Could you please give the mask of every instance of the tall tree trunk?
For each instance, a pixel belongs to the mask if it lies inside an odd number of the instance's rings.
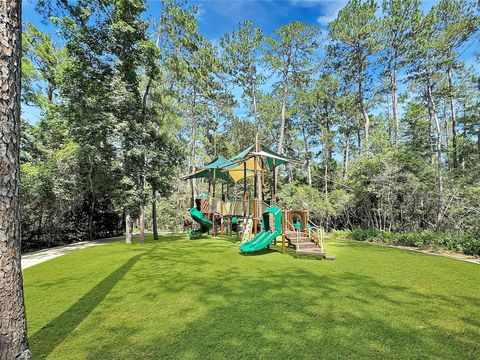
[[[133,222],[130,214],[127,212],[125,216],[125,229],[126,243],[128,244],[132,244],[132,226]]]
[[[140,185],[141,191],[139,221],[139,240],[140,244],[145,244],[145,211],[146,201],[145,196],[146,174],[147,160],[146,155],[144,151],[142,151],[141,158]],[[142,100],[141,120],[142,122],[142,145],[147,147],[146,140],[146,136],[145,136],[147,120],[147,103],[151,88],[153,84],[153,77],[149,76],[148,80]],[[157,48],[159,45],[160,37],[160,26],[157,31],[156,46]]]
[[[294,179],[293,168],[292,164],[288,163],[287,164],[287,176],[289,177],[287,177],[289,184],[291,181],[292,183]]]
[[[448,75],[449,99],[451,115],[452,138],[453,158],[453,167],[457,169],[458,161],[457,138],[456,127],[457,122],[456,117],[456,110],[454,105],[453,90],[452,70],[450,66],[447,73]]]
[[[477,132],[477,150],[479,161],[480,159],[480,125],[479,128]]]
[[[351,131],[347,130],[345,136],[345,146],[343,154],[343,175],[342,179],[344,184],[347,182],[348,178],[349,165],[350,147],[350,132]]]
[[[327,106],[325,106],[325,112],[326,116],[325,123],[325,130],[323,146],[324,158],[325,167],[324,172],[324,178],[325,202],[328,203],[328,193],[329,171],[329,166],[331,158],[330,143],[330,130],[329,115],[329,111]]]
[[[283,154],[285,132],[286,114],[286,104],[288,96],[288,83],[286,79],[284,81],[284,86],[282,99],[281,106],[281,116],[280,133],[277,151],[278,151],[279,154]]]
[[[191,128],[189,150],[189,156],[188,160],[189,170],[191,174],[195,169],[195,158],[196,152],[195,154],[196,142],[196,126],[197,128],[196,119],[196,94],[194,89],[192,101],[191,118],[191,125],[190,123]],[[190,179],[191,200],[190,202],[192,209],[195,205],[196,191],[196,183],[195,179]]]
[[[436,224],[437,230],[440,229],[443,220],[444,204],[445,204],[444,197],[444,193],[443,174],[441,162],[442,152],[442,135],[441,126],[436,110],[435,104],[432,93],[432,86],[428,82],[427,89],[427,98],[429,110],[432,116],[435,123],[436,134],[437,170],[438,194],[438,204]]]
[[[369,151],[369,137],[370,119],[364,103],[363,86],[362,82],[360,81],[359,80],[358,87],[358,93],[360,109],[362,113],[364,121],[365,143],[366,152],[368,153]]]
[[[30,359],[31,355],[28,347],[21,265],[21,242],[19,200],[19,159],[20,135],[21,47],[21,0],[0,0],[0,32],[2,40],[0,44],[1,55],[0,60],[1,95],[0,102],[0,269],[0,359]]]
[[[283,154],[284,148],[285,127],[286,119],[286,103],[288,95],[288,86],[287,79],[284,79],[284,87],[281,105],[281,116],[280,133],[278,145],[277,150],[279,154]],[[278,167],[275,167],[274,172],[274,180],[275,178],[274,185],[275,189],[274,190],[276,194],[276,189],[278,181],[277,182],[278,176]]]
[[[311,167],[310,160],[309,147],[307,133],[305,123],[306,122],[302,121],[302,131],[304,143],[305,156],[307,168],[307,177],[308,183],[311,187],[312,183]]]
[[[139,211],[139,243],[144,245],[145,241],[145,198],[143,194],[144,188],[144,184],[142,184],[141,187],[142,191],[142,195],[141,200]]]
[[[259,135],[259,125],[258,121],[256,93],[255,83],[256,82],[252,81],[251,86],[251,92],[253,107],[253,112],[255,127],[255,137],[256,151],[261,151],[261,147]],[[256,179],[255,179],[257,186],[257,195],[258,201],[257,206],[258,204],[257,214],[261,214],[262,204],[263,200],[262,185],[262,178],[261,176],[262,172],[261,170],[256,173]],[[258,163],[258,157],[257,160]]]
[[[90,205],[88,217],[88,240],[93,240],[93,214],[95,207],[95,199],[93,191],[93,181],[92,177],[93,169],[93,159],[89,158],[90,164],[90,166],[87,177],[88,179],[90,194]]]
[[[47,86],[47,98],[50,104],[54,103],[53,102],[53,96],[54,88],[50,82]]]
[[[430,162],[432,166],[435,164],[435,156],[434,158],[435,150],[435,143],[433,140],[433,127],[432,125],[434,121],[433,116],[433,114],[430,106],[428,100],[427,101],[427,106],[429,118],[429,137],[428,142],[429,140],[430,154],[431,152]]]
[[[324,192],[325,202],[328,203],[328,170],[329,172],[328,165],[328,160],[323,160],[325,161],[324,172]]]
[[[399,126],[398,117],[398,105],[397,84],[397,65],[395,59],[394,61],[392,73],[392,109],[394,128],[394,144],[397,145],[398,141]],[[395,51],[395,55],[396,57],[396,53]]]
[[[258,143],[259,141],[259,127],[257,113],[257,106],[256,93],[255,84],[254,80],[251,84],[251,93],[253,108],[253,112],[255,128],[255,142]]]
[[[443,104],[444,105],[443,116],[445,120],[444,122],[445,134],[445,149],[448,149],[450,145],[449,123],[449,122],[447,119],[448,113],[448,109],[449,105],[446,100]]]
[[[158,235],[157,216],[157,205],[156,198],[157,192],[155,187],[153,187],[152,192],[152,218],[153,236],[154,240],[158,240],[159,239]]]
[[[359,127],[357,127],[356,136],[357,134],[357,144],[358,152],[360,153],[362,145],[361,131],[360,124],[361,126],[360,121],[359,122]],[[358,119],[356,120],[361,120],[359,119]]]

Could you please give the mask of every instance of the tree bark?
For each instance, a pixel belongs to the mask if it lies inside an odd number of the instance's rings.
[[[129,213],[128,212],[125,216],[125,226],[126,242],[127,244],[131,244],[132,242],[132,223],[133,225],[132,219]]]
[[[159,239],[158,235],[157,216],[157,207],[156,198],[157,192],[155,188],[153,188],[152,193],[153,197],[152,202],[152,218],[153,236],[154,240],[158,240]]]
[[[394,131],[394,144],[397,145],[398,141],[399,126],[398,117],[398,104],[397,83],[397,66],[395,61],[393,65],[392,76],[392,111],[393,115]]]
[[[480,160],[480,126],[477,132],[477,151],[479,160]]]
[[[192,101],[191,116],[191,125],[190,123],[191,128],[189,150],[189,154],[188,163],[190,174],[195,170],[195,163],[196,131],[196,94],[194,89]],[[196,191],[196,183],[195,179],[190,179],[191,201],[190,200],[191,206],[192,209],[195,205]]]
[[[458,161],[457,138],[456,127],[457,122],[456,117],[456,108],[455,110],[453,95],[452,96],[453,90],[452,70],[450,66],[447,73],[448,75],[449,99],[451,115],[452,137],[453,159],[453,167],[457,169]]]
[[[253,111],[255,127],[255,137],[256,151],[261,151],[261,147],[259,135],[259,128],[257,112],[257,106],[256,95],[255,82],[252,78],[251,88],[251,92],[253,107]],[[262,179],[261,175],[263,170],[260,169],[255,175],[256,179],[255,179],[257,186],[257,197],[258,201],[257,204],[258,208],[257,210],[257,214],[261,214],[262,204],[263,200],[262,185]]]
[[[303,122],[302,120],[302,131],[304,143],[305,156],[307,168],[307,177],[308,183],[311,187],[312,183],[311,167],[310,160],[309,147],[307,133],[304,120]]]
[[[368,153],[369,149],[369,135],[370,119],[367,111],[365,107],[364,101],[363,90],[363,86],[361,81],[359,81],[358,86],[358,92],[360,109],[362,113],[364,120],[365,143],[366,152]]]
[[[281,115],[280,134],[279,139],[278,148],[277,150],[279,154],[283,154],[284,139],[285,135],[286,111],[286,105],[288,94],[288,84],[287,79],[285,79],[281,108]]]
[[[140,245],[145,243],[145,205],[144,198],[142,195],[142,197],[139,210],[139,241]],[[142,186],[142,190],[143,192],[143,188]]]
[[[1,52],[0,61],[1,94],[0,101],[0,269],[0,359],[30,359],[31,355],[28,347],[21,264],[21,243],[19,197],[19,163],[20,129],[21,53],[21,0],[0,0],[0,34],[1,38],[0,47]]]
[[[432,93],[432,87],[430,83],[428,83],[427,88],[427,99],[429,111],[431,114],[435,123],[436,134],[437,170],[438,194],[438,209],[437,213],[436,226],[437,230],[439,230],[441,226],[443,220],[444,204],[444,196],[443,175],[441,162],[442,148],[442,135],[441,126],[436,110],[435,104]]]
[[[348,178],[349,166],[350,146],[350,132],[351,131],[347,130],[345,136],[345,145],[343,159],[343,175],[342,179],[344,184],[347,182]]]

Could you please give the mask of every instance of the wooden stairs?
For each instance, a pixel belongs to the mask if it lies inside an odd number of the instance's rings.
[[[311,235],[307,232],[296,231],[290,230],[285,231],[285,236],[290,246],[295,249],[296,253],[304,255],[311,255],[320,256],[324,258],[326,257],[326,253],[319,239],[315,235]]]

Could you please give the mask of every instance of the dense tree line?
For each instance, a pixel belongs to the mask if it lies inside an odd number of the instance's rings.
[[[22,237],[26,248],[50,245],[60,242],[94,238],[131,230],[135,222],[143,233],[146,214],[149,226],[156,229],[156,203],[164,209],[185,209],[202,185],[192,181],[186,185],[178,181],[178,173],[187,173],[216,156],[231,156],[257,139],[281,153],[305,160],[306,167],[288,167],[278,173],[279,201],[289,206],[309,208],[315,220],[330,229],[362,228],[405,232],[431,230],[480,237],[480,180],[479,68],[462,57],[466,50],[479,47],[478,12],[474,3],[464,0],[442,0],[427,12],[422,12],[419,0],[351,0],[324,33],[316,26],[294,21],[267,34],[247,20],[236,31],[224,35],[217,47],[199,32],[195,7],[164,0],[158,19],[144,20],[145,1],[136,0],[59,2],[57,8],[41,5],[57,29],[62,41],[56,41],[30,24],[24,25],[23,48],[23,102],[41,108],[41,119],[35,123],[22,122]],[[268,183],[264,196],[267,200],[272,187]],[[162,222],[159,227],[172,227]]]

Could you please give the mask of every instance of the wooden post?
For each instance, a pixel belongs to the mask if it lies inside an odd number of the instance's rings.
[[[273,161],[273,170],[272,187],[272,192],[271,201],[272,205],[276,203],[276,196],[275,189],[276,185],[275,176],[276,168],[274,162],[274,158]]]
[[[224,226],[223,222],[224,212],[224,198],[225,200],[224,191],[224,183],[222,182],[221,192],[220,213],[220,222],[221,234],[223,237],[224,233]]]
[[[257,233],[257,227],[258,207],[258,197],[257,176],[257,156],[253,156],[254,162],[254,191],[253,212],[253,235],[255,236]]]
[[[265,165],[262,159],[261,176],[261,187],[260,191],[262,192],[262,197],[263,201],[265,201],[264,194],[265,181],[264,170]]]
[[[302,217],[303,231],[306,232],[308,228],[308,214],[306,209],[303,209]]]
[[[283,206],[282,209],[282,254],[285,254],[286,252],[285,235],[286,213],[286,212]]]
[[[215,181],[216,171],[217,170],[213,169],[213,194],[212,198],[215,198]]]
[[[244,185],[243,202],[243,212],[244,220],[246,217],[246,211],[247,191],[246,186],[247,188],[246,173],[246,162],[243,163],[244,167],[243,170],[244,174],[243,185]]]

